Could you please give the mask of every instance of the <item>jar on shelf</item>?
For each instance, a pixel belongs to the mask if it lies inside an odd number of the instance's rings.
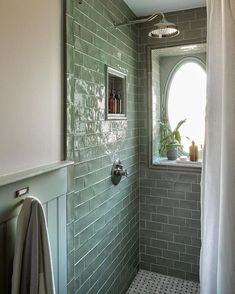
[[[190,161],[198,161],[198,146],[194,144],[196,143],[193,141],[192,140],[192,144],[189,148],[189,153]]]

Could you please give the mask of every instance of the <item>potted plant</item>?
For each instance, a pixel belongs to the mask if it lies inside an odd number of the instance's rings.
[[[169,126],[169,125],[168,121],[162,122],[160,122],[161,131],[160,150],[159,149],[160,154],[166,154],[168,160],[176,160],[178,157],[178,150],[183,147],[181,147],[181,136],[179,130],[182,125],[186,122],[186,119],[179,121],[173,132]]]

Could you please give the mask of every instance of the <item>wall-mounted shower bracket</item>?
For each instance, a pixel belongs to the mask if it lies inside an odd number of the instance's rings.
[[[136,24],[143,23],[151,21],[157,17],[158,15],[159,17],[159,13],[155,13],[150,16],[151,17],[137,19],[128,21],[127,22],[116,24],[118,23],[114,22],[114,27],[117,28],[119,27],[132,25]]]
[[[121,180],[122,176],[126,176],[126,178],[128,174],[126,169],[124,169],[122,164],[120,160],[118,158],[113,164],[111,172],[111,179],[113,184],[115,185],[119,184],[119,183]]]

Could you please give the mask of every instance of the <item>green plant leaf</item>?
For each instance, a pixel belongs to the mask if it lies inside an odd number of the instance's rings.
[[[160,122],[160,131],[161,135],[160,146],[159,151],[161,155],[172,147],[180,148],[181,144],[181,136],[179,130],[179,129],[186,121],[186,119],[179,121],[174,130],[172,131],[169,125],[169,122],[166,120]]]
[[[180,144],[181,142],[181,136],[179,131],[177,131],[179,130],[175,131],[175,138]]]
[[[186,119],[179,121],[174,131],[178,131],[178,130],[181,126],[183,124],[186,122]]]

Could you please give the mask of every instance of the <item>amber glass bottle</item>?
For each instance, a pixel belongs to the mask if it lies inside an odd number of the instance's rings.
[[[198,146],[194,144],[196,143],[193,141],[192,140],[192,144],[189,148],[189,153],[190,161],[198,161]]]
[[[115,91],[116,90],[112,89],[109,97],[108,102],[109,113],[116,113],[117,103],[115,96]]]

